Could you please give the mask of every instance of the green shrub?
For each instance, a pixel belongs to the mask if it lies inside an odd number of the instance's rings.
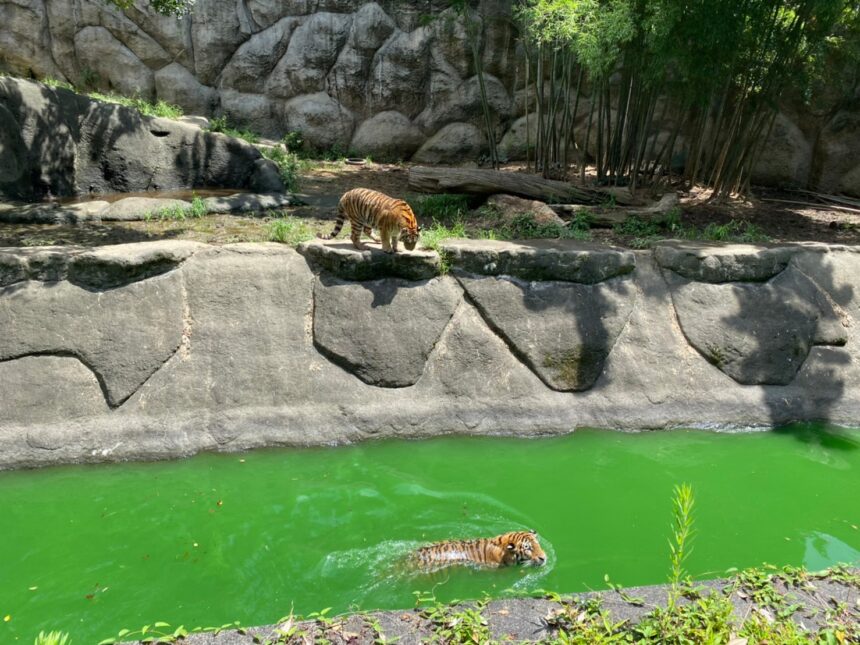
[[[460,220],[453,222],[450,227],[443,224],[434,219],[432,226],[422,231],[420,239],[421,245],[425,248],[439,252],[439,247],[441,242],[447,239],[454,238],[462,238],[467,236],[466,233],[464,222]]]
[[[288,152],[300,152],[304,147],[304,139],[302,133],[297,131],[289,131],[282,138],[282,142]]]
[[[227,116],[223,116],[211,118],[208,129],[211,132],[222,133],[228,136],[244,140],[249,143],[254,144],[258,143],[260,138],[259,135],[249,130],[240,129],[231,125],[228,121]]]
[[[424,196],[411,201],[411,206],[418,219],[438,222],[455,222],[463,220],[469,212],[469,196],[454,194],[440,194]]]
[[[181,108],[175,105],[170,104],[162,100],[153,103],[137,97],[126,97],[112,93],[91,92],[87,95],[91,98],[105,102],[117,104],[136,109],[141,113],[148,116],[176,119],[184,115]]]
[[[591,239],[591,233],[586,220],[579,218],[572,220],[566,224],[559,224],[554,222],[544,223],[536,222],[532,213],[523,213],[513,218],[509,224],[501,228],[500,233],[506,239],[527,239],[542,238],[565,239],[587,240]]]
[[[291,246],[295,246],[314,237],[314,233],[305,221],[291,216],[285,216],[270,221],[267,226],[267,240],[283,243]]]
[[[281,147],[272,147],[270,148],[261,148],[260,150],[263,156],[272,161],[278,166],[279,172],[287,190],[292,192],[298,190],[299,184],[299,174],[301,165],[298,155],[292,152],[285,152]]]

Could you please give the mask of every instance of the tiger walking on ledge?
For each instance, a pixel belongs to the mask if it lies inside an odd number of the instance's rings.
[[[387,253],[397,253],[398,241],[402,241],[407,250],[414,250],[421,232],[414,214],[406,201],[392,198],[380,192],[363,188],[355,188],[345,193],[341,198],[338,205],[338,215],[335,227],[330,235],[317,234],[322,239],[332,239],[339,234],[348,216],[351,227],[351,240],[356,249],[363,251],[366,247],[361,243],[361,236],[364,232],[374,241],[380,241],[373,237],[371,229],[377,229],[380,233],[382,250]]]
[[[529,564],[540,567],[546,563],[546,555],[539,543],[535,531],[517,531],[503,534],[495,537],[466,540],[454,540],[436,543],[416,550],[412,555],[413,563],[423,571],[432,572],[448,566],[459,565],[472,565],[496,568],[520,564]]]

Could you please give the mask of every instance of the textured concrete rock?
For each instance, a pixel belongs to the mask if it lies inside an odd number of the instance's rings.
[[[321,149],[329,149],[335,146],[345,149],[351,140],[354,127],[354,116],[337,101],[324,92],[302,96],[287,102],[283,107],[283,120],[288,130],[301,132],[307,145]]]
[[[8,422],[28,424],[47,422],[60,422],[95,416],[106,413],[109,409],[99,382],[94,372],[77,358],[57,356],[31,356],[0,362],[0,391],[4,392],[0,400],[0,417]],[[56,447],[51,440],[43,437],[36,443],[44,449],[50,450]],[[46,383],[50,386],[51,396],[45,396]],[[30,443],[40,435],[29,435]]]
[[[474,76],[456,85],[456,90],[446,96],[444,101],[438,102],[418,116],[416,122],[429,131],[436,131],[443,125],[453,122],[467,122],[484,128],[484,117],[478,77]],[[487,99],[494,122],[507,119],[511,111],[511,98],[500,80],[490,75],[484,74],[484,81]]]
[[[369,2],[362,5],[355,13],[349,36],[348,44],[355,49],[363,51],[374,51],[383,45],[396,28],[394,21],[382,8],[377,2]]]
[[[843,110],[839,112],[823,127],[817,145],[817,155],[819,163],[815,164],[815,173],[812,177],[812,182],[823,192],[833,192],[848,188],[855,191],[856,186],[846,185],[844,181],[846,175],[852,172],[857,165],[858,151],[860,147],[860,114]],[[860,196],[860,193],[852,192],[856,196]]]
[[[296,200],[286,193],[266,193],[262,194],[248,193],[238,193],[233,195],[204,198],[203,202],[209,214],[219,214],[243,212],[258,212],[272,210],[297,205]]]
[[[194,57],[195,75],[202,84],[210,86],[214,85],[219,74],[229,57],[246,38],[248,34],[242,32],[238,15],[235,5],[214,0],[204,0],[195,4],[192,21],[191,38],[191,47]]]
[[[415,384],[423,373],[428,358],[463,294],[452,282],[438,279],[418,283],[389,278],[368,282],[345,282],[328,278],[319,278],[314,289],[314,343],[324,354],[366,383],[382,387],[405,387]]]
[[[397,253],[391,254],[384,253],[378,245],[374,244],[362,251],[356,250],[350,241],[333,241],[313,240],[301,244],[297,250],[315,267],[329,272],[340,278],[348,280],[369,280],[390,276],[411,280],[426,280],[441,274],[441,262],[438,254],[432,251],[406,251],[401,248]]]
[[[45,282],[56,282],[65,278],[69,261],[80,249],[73,247],[36,247],[24,249],[10,248],[0,251],[0,255],[5,258],[1,263],[6,267],[5,278],[0,277],[0,285],[5,286],[21,280],[29,280]]]
[[[310,18],[297,27],[293,33],[286,52],[274,68],[267,82],[267,90],[274,96],[287,98],[302,94],[311,94],[325,89],[325,77],[336,61],[341,48],[346,41],[352,21],[351,14],[329,13],[314,13]]]
[[[254,131],[265,136],[278,138],[281,127],[279,118],[276,114],[276,103],[263,94],[245,93],[224,89],[219,92],[221,111],[229,123],[236,124],[244,128],[251,128],[253,123]]]
[[[596,285],[587,285],[556,282],[528,283],[509,278],[478,278],[460,277],[466,292],[490,325],[504,338],[515,354],[551,388],[561,391],[582,391],[592,387],[602,372],[604,363],[618,338],[634,305],[635,299],[631,280],[615,279]]]
[[[77,57],[82,65],[98,74],[98,84],[105,87],[114,88],[122,94],[150,99],[154,96],[155,86],[153,71],[124,44],[103,27],[91,26],[78,31],[74,40]]]
[[[439,246],[451,265],[467,272],[493,276],[510,275],[529,280],[557,280],[591,284],[630,273],[635,269],[635,255],[630,251],[567,240],[536,240],[513,242],[486,240],[465,240],[456,239],[443,241]]]
[[[486,139],[483,133],[474,125],[465,123],[451,123],[440,130],[421,147],[411,159],[416,162],[432,164],[453,163],[462,163],[468,161],[476,161],[486,146]]]
[[[172,212],[176,210],[189,211],[192,206],[190,202],[178,199],[138,197],[127,197],[116,201],[100,213],[100,218],[105,221],[132,221],[152,218],[157,219],[166,213]]]
[[[78,160],[76,152],[75,140],[78,135],[66,114],[67,106],[74,105],[76,94],[63,90],[54,90],[41,84],[9,78],[0,78],[0,105],[3,109],[0,115],[4,117],[2,158],[9,154],[9,161],[2,162],[7,169],[8,181],[0,180],[0,193],[13,198],[23,199],[70,194],[73,189],[73,179]]]
[[[79,247],[45,247],[0,249],[0,288],[26,280],[48,282],[67,280],[81,287],[94,291],[116,288],[173,270],[205,245],[187,241],[161,240],[157,241],[115,245],[87,250]]]
[[[27,149],[20,132],[20,127],[10,111],[4,106],[0,104],[0,184],[11,184],[18,181],[24,172],[27,162]]]
[[[40,84],[16,79],[0,78],[0,104],[13,118],[28,153],[20,180],[0,184],[0,193],[13,198],[33,200],[47,196],[178,188],[202,186],[248,187],[255,180],[259,167],[254,163],[262,157],[253,145],[220,134],[205,132],[192,125],[166,119],[145,117],[136,110],[115,104],[96,101],[63,89],[51,89]]]
[[[775,384],[784,385],[792,381],[814,345],[844,345],[848,339],[842,313],[836,309],[829,298],[805,275],[793,268],[786,270],[766,284],[710,284],[671,279],[672,297],[681,327],[690,344],[711,363],[738,382],[747,385]]]
[[[2,26],[0,30],[0,61],[7,67],[33,73],[41,77],[47,76],[62,77],[61,73],[51,56],[50,35],[48,28],[48,15],[44,3],[39,0],[17,0],[13,2],[4,2],[0,7],[0,19]]]
[[[368,98],[373,110],[378,111],[398,110],[413,119],[424,107],[424,98],[428,72],[429,49],[432,31],[428,28],[421,27],[411,32],[397,32],[376,52],[368,86]]]
[[[367,155],[378,161],[409,159],[426,140],[420,128],[415,125],[404,115],[396,111],[389,111],[379,113],[363,122],[357,129],[350,145],[350,150],[358,155]]]
[[[155,72],[154,78],[156,93],[158,98],[168,103],[180,106],[184,111],[196,114],[212,114],[218,105],[218,95],[216,89],[201,84],[188,69],[179,63],[173,62]]]
[[[67,282],[70,267],[85,250],[58,248],[0,250],[0,279],[12,281],[1,290],[0,378],[14,386],[20,374],[33,388],[0,398],[0,468],[108,460],[173,458],[203,450],[238,450],[277,445],[322,445],[385,437],[430,437],[441,433],[541,435],[585,427],[634,429],[676,427],[744,428],[818,419],[850,425],[860,418],[860,363],[853,331],[860,304],[855,288],[859,254],[856,248],[803,245],[783,272],[767,283],[692,283],[658,266],[651,251],[634,251],[630,271],[591,286],[566,282],[525,283],[503,278],[482,280],[508,283],[492,306],[508,313],[516,344],[496,327],[473,296],[464,297],[455,277],[447,275],[431,279],[459,295],[453,313],[427,356],[420,378],[407,390],[370,385],[322,353],[314,341],[314,273],[304,257],[282,244],[255,244],[200,248],[169,272],[95,293]],[[714,319],[719,313],[710,294],[704,307],[678,313],[672,301],[679,287],[691,284],[715,290],[752,290],[738,319],[756,319],[763,307],[780,321],[787,290],[805,303],[799,317],[831,307],[840,318],[821,315],[814,323],[813,346],[793,380],[787,385],[745,385],[737,382],[692,348],[679,321]],[[351,283],[352,307],[331,317],[345,327],[368,324],[374,331],[354,334],[355,343],[372,342],[379,326],[365,322],[402,296],[423,293],[427,284],[413,281],[390,291],[366,288],[368,281]],[[593,386],[577,392],[555,390],[543,379],[585,386],[594,373],[580,371],[562,339],[583,340],[582,347],[611,347]],[[451,312],[420,296],[406,323],[427,332],[425,306]],[[725,310],[715,324],[715,337],[740,338]],[[539,336],[561,352],[546,362],[534,342]],[[46,404],[37,416],[21,411],[41,399]],[[627,321],[613,343],[612,332],[629,306]],[[29,358],[60,358],[37,370]],[[410,354],[408,332],[393,342]],[[135,250],[113,250],[119,264]],[[374,359],[390,356],[393,349],[386,345]],[[623,303],[608,311],[624,286]],[[320,280],[345,284],[323,271]],[[70,396],[86,397],[93,404],[69,401]],[[158,348],[165,335],[172,339],[160,354]],[[80,411],[80,416],[63,416],[63,409]],[[741,309],[732,291],[725,299]],[[39,379],[56,368],[55,380]],[[841,342],[845,345],[816,345],[818,341]],[[577,335],[598,328],[584,340]],[[769,293],[780,302],[762,301]],[[596,308],[607,315],[599,323]],[[15,411],[3,405],[16,400]]]
[[[496,210],[499,216],[499,226],[511,225],[518,217],[527,216],[537,225],[551,225],[564,226],[564,221],[546,203],[536,200],[525,199],[511,195],[497,194],[487,198],[486,205]]]
[[[102,384],[108,404],[112,406],[120,405],[172,356],[180,345],[183,328],[184,300],[179,276],[176,272],[129,285],[123,289],[93,293],[64,281],[49,285],[30,281],[7,287],[0,292],[0,327],[10,329],[14,326],[16,333],[0,337],[0,362],[35,355],[74,356],[90,368]]]
[[[521,160],[526,158],[528,147],[533,151],[536,145],[537,137],[537,127],[538,123],[537,114],[532,113],[528,117],[523,116],[514,121],[511,126],[502,138],[498,146],[499,153],[509,160]]]
[[[174,270],[183,262],[196,252],[207,246],[189,241],[159,240],[161,241],[114,245],[77,253],[69,261],[66,279],[79,286],[95,291],[115,288],[126,285]]]
[[[222,71],[219,80],[221,87],[247,93],[262,93],[267,78],[287,50],[292,33],[301,22],[297,17],[287,16],[266,29],[254,34],[238,48]]]
[[[806,186],[809,176],[812,157],[812,147],[798,126],[784,114],[780,113],[776,118],[772,130],[752,171],[751,178],[754,183],[781,186]]]
[[[791,247],[768,247],[740,244],[721,245],[698,242],[671,242],[658,245],[655,249],[655,257],[661,266],[691,280],[713,283],[719,283],[740,281],[747,282],[762,282],[772,278],[784,270],[797,250]]]

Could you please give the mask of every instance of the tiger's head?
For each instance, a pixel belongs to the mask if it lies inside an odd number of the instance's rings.
[[[535,530],[526,531],[510,532],[499,536],[494,539],[504,550],[501,563],[506,566],[518,564],[529,564],[540,567],[546,563],[547,557],[540,545]]]
[[[402,241],[406,249],[410,251],[414,249],[418,241],[420,233],[420,227],[414,214],[411,208],[406,202],[401,200],[399,205],[400,209],[400,219],[403,225],[399,237],[400,241]]]

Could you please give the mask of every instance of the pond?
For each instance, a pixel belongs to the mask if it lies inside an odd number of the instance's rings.
[[[75,643],[93,642],[158,620],[185,627],[214,626],[237,620],[246,625],[270,623],[291,612],[411,607],[415,591],[432,592],[439,600],[527,593],[540,589],[571,592],[605,588],[604,574],[622,585],[658,584],[667,580],[672,488],[683,481],[693,485],[695,533],[688,569],[697,579],[721,576],[729,567],[799,564],[815,570],[860,558],[860,432],[805,424],[777,431],[735,434],[700,431],[666,431],[634,434],[582,430],[566,437],[541,439],[445,438],[423,441],[388,441],[336,448],[262,451],[237,454],[208,454],[181,461],[74,467],[0,473],[0,617],[0,642],[30,642],[41,628],[69,631]],[[522,528],[535,528],[550,559],[545,567],[489,571],[461,570],[430,575],[412,575],[397,564],[402,555],[424,542],[452,537],[485,536]]]

